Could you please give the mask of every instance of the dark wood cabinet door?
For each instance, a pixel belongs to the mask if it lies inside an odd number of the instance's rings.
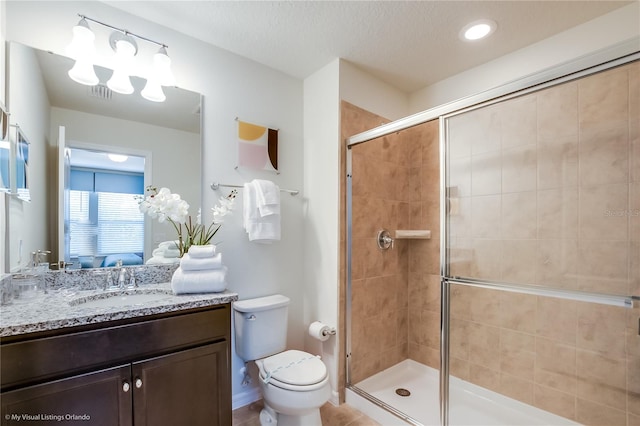
[[[201,426],[231,426],[231,389],[229,377],[229,352],[228,342],[224,341],[145,360],[132,365],[132,379],[134,394],[133,416],[135,426],[173,426],[178,425]]]
[[[30,386],[13,391],[3,393],[1,397],[2,413],[1,421],[3,426],[18,425],[55,425],[120,426],[132,426],[131,415],[132,400],[131,373],[131,365],[125,365],[54,381],[43,384]]]

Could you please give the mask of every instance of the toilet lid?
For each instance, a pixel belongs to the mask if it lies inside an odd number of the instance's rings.
[[[304,386],[316,384],[325,379],[327,372],[325,364],[317,357],[311,354],[302,351],[294,350],[289,350],[263,359],[262,364],[264,372],[261,372],[264,379],[274,380],[283,383],[299,386]]]

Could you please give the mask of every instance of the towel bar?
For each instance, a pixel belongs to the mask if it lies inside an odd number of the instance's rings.
[[[239,185],[223,184],[217,182],[213,182],[210,186],[212,190],[217,190],[221,187],[242,188],[243,188],[243,185]],[[299,191],[297,190],[280,189],[281,192],[285,192],[290,194],[290,195],[294,196],[299,194]]]

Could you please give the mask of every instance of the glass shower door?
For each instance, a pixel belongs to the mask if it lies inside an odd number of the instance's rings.
[[[446,223],[445,291],[448,296],[448,315],[445,319],[448,379],[445,396],[449,424],[578,424],[631,425],[640,422],[640,339],[638,327],[640,311],[631,296],[640,295],[640,66],[637,61],[518,95],[445,117]]]

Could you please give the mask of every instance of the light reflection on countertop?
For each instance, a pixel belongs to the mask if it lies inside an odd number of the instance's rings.
[[[131,290],[79,290],[75,288],[64,288],[39,294],[35,297],[23,300],[15,299],[9,304],[0,306],[0,337],[52,330],[144,316],[210,306],[232,302],[238,299],[238,294],[228,291],[213,293],[174,295],[169,282],[160,284],[146,284]],[[135,294],[165,294],[166,297],[152,298],[144,303],[120,304],[113,306],[107,304],[97,307],[93,304],[86,304],[82,302],[116,296],[134,295]]]

